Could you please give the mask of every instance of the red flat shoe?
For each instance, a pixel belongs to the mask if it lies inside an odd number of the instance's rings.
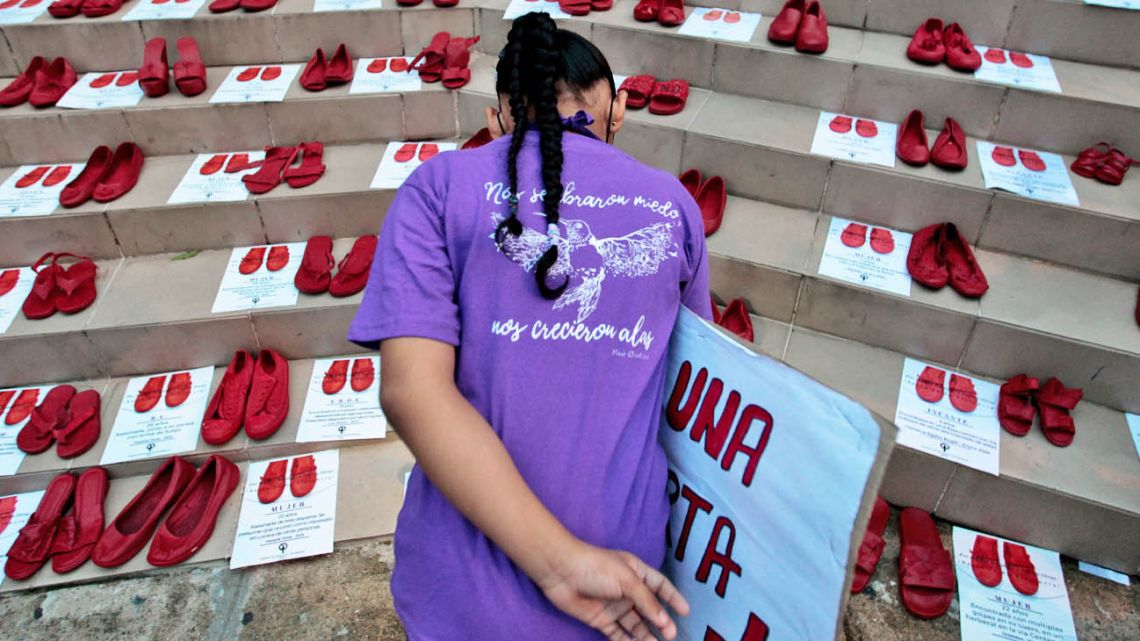
[[[51,168],[50,164],[36,167],[17,180],[15,187],[19,189],[27,188],[39,183],[42,178],[46,175]]]
[[[62,517],[51,543],[50,553],[52,570],[57,574],[65,574],[74,570],[86,563],[96,542],[103,531],[104,523],[104,504],[109,486],[107,471],[101,467],[93,467],[79,475],[74,492],[74,503],[70,511]]]
[[[323,91],[328,85],[326,77],[326,70],[328,65],[322,49],[318,48],[314,54],[307,63],[302,72],[299,83],[302,87],[308,91],[315,92]]]
[[[791,45],[796,43],[796,36],[800,26],[801,20],[804,14],[805,0],[787,0],[769,28],[767,37],[772,42],[784,45]]]
[[[836,133],[844,134],[850,132],[852,128],[853,120],[851,117],[843,115],[837,115],[829,122],[829,128]]]
[[[401,163],[408,162],[415,158],[415,153],[418,147],[417,143],[404,143],[397,151],[394,157],[394,161]]]
[[[176,455],[161,464],[153,473],[142,490],[130,501],[101,534],[92,551],[91,558],[95,565],[106,568],[118,567],[131,559],[147,544],[167,509],[180,496],[195,474],[195,467]]]
[[[370,388],[374,381],[375,373],[371,358],[358,358],[353,361],[351,376],[351,387],[353,391],[360,392],[364,391]]]
[[[923,400],[929,403],[938,403],[943,397],[946,371],[942,369],[930,366],[926,366],[920,375],[916,382],[916,393]]]
[[[149,40],[145,45],[143,62],[138,71],[138,83],[147,97],[159,97],[169,92],[169,70],[166,41],[161,37],[156,37]]]
[[[1127,172],[1130,166],[1136,162],[1119,150],[1113,149],[1107,156],[1105,161],[1096,171],[1095,178],[1100,182],[1111,185],[1119,185],[1123,182],[1124,176]]]
[[[870,245],[873,251],[880,254],[888,254],[892,253],[895,247],[893,236],[890,230],[875,227],[871,230],[870,239]]]
[[[248,12],[254,12],[266,10],[273,8],[276,4],[278,0],[240,0],[240,5],[242,9]]]
[[[65,314],[76,314],[88,308],[94,301],[97,295],[95,282],[97,271],[97,266],[90,258],[82,257],[67,253],[55,254],[53,261],[58,265],[58,261],[62,258],[73,258],[77,261],[69,267],[60,267],[55,279],[57,288],[56,309]]]
[[[268,504],[274,502],[283,494],[287,469],[287,460],[277,460],[271,462],[267,467],[265,472],[261,476],[258,489],[258,495],[259,501],[263,504]]]
[[[1006,382],[1000,387],[998,410],[998,417],[1000,425],[1008,432],[1016,436],[1024,436],[1030,431],[1033,420],[1036,414],[1036,409],[1032,402],[1032,398],[1040,388],[1039,380],[1020,373]]]
[[[1002,571],[998,555],[998,548],[996,539],[978,533],[971,551],[971,565],[974,576],[979,582],[988,587],[995,587],[1001,583],[1002,577]]]
[[[295,152],[295,156],[300,156],[301,164],[296,167],[287,167],[283,172],[282,177],[291,188],[301,188],[313,184],[325,173],[326,167],[323,161],[323,143],[314,141],[300,143]]]
[[[899,128],[895,149],[897,157],[909,165],[921,167],[926,165],[930,159],[929,145],[924,123],[924,114],[919,110],[912,110]]]
[[[1067,388],[1055,377],[1049,379],[1038,393],[1036,399],[1041,416],[1042,429],[1045,437],[1049,442],[1058,447],[1068,447],[1072,442],[1075,435],[1075,424],[1070,414],[1083,397],[1083,390],[1076,388]]]
[[[110,86],[113,84],[118,75],[117,73],[105,73],[91,80],[90,87],[97,89],[99,89]]]
[[[101,397],[96,390],[85,390],[76,394],[69,403],[67,410],[68,416],[65,425],[55,428],[54,435],[57,445],[56,454],[63,459],[70,459],[81,455],[89,450],[98,440],[101,430]]]
[[[419,150],[418,157],[421,162],[425,162],[439,153],[439,148],[437,144],[433,143],[425,143],[419,146]]]
[[[845,227],[841,234],[841,242],[848,247],[855,248],[861,247],[866,241],[867,229],[867,225],[852,222]]]
[[[869,582],[874,573],[883,551],[885,544],[883,537],[890,515],[890,507],[881,497],[877,497],[873,509],[867,528],[857,553],[857,559],[854,578],[850,591],[853,594],[861,592]]]
[[[287,246],[278,245],[270,248],[266,264],[268,271],[272,272],[279,271],[285,267],[289,261],[289,250]]]
[[[62,57],[56,57],[52,63],[37,70],[33,87],[28,96],[28,102],[33,106],[39,108],[52,106],[76,83],[78,78],[76,73],[68,61]]]
[[[244,425],[247,436],[254,440],[263,440],[273,435],[279,428],[287,416],[289,407],[289,379],[288,362],[274,350],[266,348],[260,352],[253,368],[253,376],[245,413]]]
[[[262,161],[250,162],[249,154],[245,153],[234,153],[229,159],[226,164],[225,173],[235,173],[262,166]]]
[[[0,272],[0,297],[4,296],[13,289],[18,282],[19,278],[19,270],[15,269],[8,269]],[[0,403],[0,414],[3,410],[3,405]]]
[[[435,34],[428,45],[413,59],[409,66],[409,71],[414,70],[418,71],[422,81],[430,83],[440,81],[446,56],[446,48],[451,39],[450,33],[442,31]]]
[[[112,162],[113,154],[108,146],[99,146],[92,153],[82,170],[63,190],[60,195],[60,204],[66,208],[72,208],[81,205],[90,199],[103,176],[107,174]]]
[[[720,325],[732,333],[749,342],[754,342],[754,334],[752,321],[742,298],[738,298],[729,302],[724,309],[721,315]]]
[[[281,183],[283,170],[293,163],[297,151],[297,147],[279,147],[273,146],[266,149],[266,156],[258,171],[243,176],[242,179],[248,190],[254,194],[262,194],[268,192]]]
[[[275,65],[271,66],[268,66],[263,69],[260,76],[260,80],[265,81],[271,81],[280,77],[282,72],[282,67]]]
[[[71,172],[71,166],[67,165],[55,166],[44,179],[43,184],[46,187],[51,187],[61,183],[62,182],[67,179]]]
[[[222,378],[209,403],[202,422],[201,433],[204,442],[213,445],[219,445],[229,442],[243,426],[247,400],[252,382],[254,357],[247,351],[237,351],[231,360]]]
[[[488,128],[484,127],[477,132],[470,138],[461,145],[460,149],[463,150],[479,148],[489,143],[493,140]]]
[[[80,10],[85,16],[90,18],[99,17],[110,15],[116,12],[122,7],[124,0],[84,0]]]
[[[200,175],[211,175],[216,173],[224,168],[227,158],[227,154],[216,154],[206,161],[199,170]]]
[[[173,73],[176,87],[184,96],[191,97],[203,93],[207,88],[207,72],[196,41],[193,37],[187,36],[177,39],[176,44],[180,59],[173,65]]]
[[[901,547],[899,563],[899,585],[901,601],[908,612],[919,619],[934,619],[946,613],[953,598],[956,584],[952,557],[944,548],[935,523],[929,514],[917,508],[909,507],[902,510],[899,516],[899,531]]]
[[[241,475],[237,466],[221,455],[214,454],[199,468],[184,491],[172,506],[169,515],[156,532],[147,555],[147,560],[151,565],[162,567],[175,565],[189,559],[207,543],[213,534],[219,513],[238,485]]]
[[[1033,61],[1025,53],[1010,52],[1009,57],[1012,64],[1021,68],[1032,68],[1034,65]]]
[[[682,185],[695,200],[698,192],[703,181],[702,174],[700,170],[696,168],[690,168],[684,172],[678,177]]]
[[[679,26],[685,22],[685,12],[682,0],[662,0],[661,6],[658,12],[657,20],[659,24],[666,27]]]
[[[75,478],[70,472],[65,472],[53,478],[47,487],[36,509],[7,552],[7,559],[4,570],[6,575],[13,580],[25,580],[39,571],[49,558],[52,542],[61,521],[63,514],[71,504],[76,482]]]
[[[108,167],[95,187],[92,197],[96,202],[104,203],[113,201],[126,194],[137,184],[144,162],[144,158],[141,150],[136,143],[126,142],[119,145]]]
[[[80,13],[83,0],[57,0],[48,6],[48,11],[54,18],[63,19],[73,17]],[[6,4],[14,4],[10,2]],[[4,8],[1,4],[0,8]]]
[[[662,4],[662,0],[639,0],[633,11],[633,15],[636,20],[642,22],[651,22],[657,19]]]
[[[345,297],[354,295],[362,291],[367,283],[378,243],[377,235],[365,235],[357,238],[348,254],[339,262],[337,274],[330,281],[329,292],[333,297]]]
[[[943,260],[948,269],[950,286],[961,295],[968,298],[980,298],[988,289],[988,282],[970,247],[962,237],[953,223],[946,223],[943,232],[942,244]]]
[[[952,374],[950,379],[949,388],[949,395],[952,406],[965,413],[969,413],[975,410],[977,406],[977,395],[971,379],[957,374]]]
[[[187,400],[192,388],[192,380],[190,372],[180,372],[171,376],[169,383],[166,388],[165,401],[167,407],[173,408],[179,406]]]
[[[995,146],[991,155],[994,162],[1002,166],[1011,167],[1017,164],[1013,149],[1006,146]]]
[[[959,124],[953,119],[948,117],[945,122],[944,129],[936,139],[930,153],[930,160],[934,164],[945,169],[956,170],[962,170],[968,166],[968,156],[966,148],[966,138]]]
[[[829,42],[826,14],[821,3],[816,0],[807,0],[795,43],[795,49],[802,53],[820,54],[826,52]],[[739,21],[739,14],[735,14],[737,17]]]
[[[239,273],[246,275],[254,273],[261,267],[266,251],[266,247],[253,247],[248,250],[246,254],[242,259],[239,265]]]
[[[376,74],[384,72],[388,67],[388,61],[384,58],[376,58],[370,62],[366,69],[370,73]]]
[[[690,89],[688,81],[675,79],[664,82],[657,82],[649,99],[648,106],[649,112],[656,115],[671,115],[679,113],[684,109]]]
[[[334,395],[344,388],[347,380],[350,361],[347,359],[339,359],[333,361],[323,378],[322,383],[322,390],[325,395]]]
[[[998,48],[989,48],[984,55],[984,59],[995,64],[1004,64],[1007,60],[1005,50]]]
[[[722,224],[726,205],[726,184],[721,176],[713,176],[702,184],[695,198],[700,209],[705,235],[707,237],[715,233]]]
[[[1046,164],[1036,152],[1022,149],[1019,149],[1017,155],[1023,166],[1032,171],[1038,172],[1042,172],[1046,170]]]
[[[324,73],[326,82],[330,85],[339,84],[345,84],[351,82],[354,76],[354,68],[352,60],[347,51],[346,45],[341,42],[329,62]]]
[[[865,138],[874,138],[878,133],[877,125],[873,121],[862,119],[857,119],[855,125],[855,129],[858,135]]]
[[[55,431],[65,426],[69,418],[68,405],[76,394],[76,389],[70,385],[59,385],[52,388],[30,414],[30,418],[17,435],[16,442],[18,448],[28,454],[37,454],[50,448],[55,440]]]
[[[55,253],[46,253],[31,268],[37,273],[32,288],[22,305],[22,310],[26,318],[30,320],[36,320],[51,317],[58,309],[59,290],[55,281],[61,270],[55,263]]]
[[[29,417],[36,408],[39,396],[39,388],[23,389],[16,398],[5,417],[4,424],[10,426],[17,425]]]
[[[30,62],[23,72],[22,72],[0,91],[0,107],[9,107],[18,105],[27,101],[34,87],[37,73],[46,67],[46,60],[41,56],[36,56]]]
[[[328,290],[331,279],[331,270],[335,263],[332,252],[332,238],[328,236],[313,236],[307,241],[301,264],[296,274],[294,281],[295,286],[300,292],[312,295],[321,294]]]
[[[310,455],[295,457],[292,461],[290,472],[290,491],[294,497],[299,498],[306,496],[311,492],[315,485],[317,478],[317,470],[314,457]]]
[[[913,235],[911,244],[907,259],[907,266],[908,272],[915,281],[927,287],[934,289],[939,289],[945,286],[949,281],[949,270],[943,257],[944,253],[942,247],[945,224],[934,224],[920,230]]]
[[[159,401],[162,397],[162,392],[165,385],[166,375],[151,376],[138,393],[134,402],[134,408],[137,413],[145,413],[156,407]]]
[[[940,64],[946,57],[946,48],[944,44],[944,31],[942,19],[930,18],[919,26],[907,48],[907,56],[910,60],[924,64]]]
[[[262,68],[258,66],[244,68],[236,77],[237,82],[248,82],[256,79],[261,72]]]
[[[1072,171],[1078,175],[1087,178],[1094,178],[1098,169],[1104,164],[1114,149],[1109,143],[1103,141],[1079,153],[1077,157],[1071,165]]]
[[[971,72],[976,71],[981,65],[981,56],[958,23],[952,23],[946,27],[943,37],[946,51],[945,59],[947,66],[958,71]]]
[[[210,13],[222,13],[231,11],[240,7],[240,0],[213,0],[208,6]]]
[[[121,72],[116,79],[115,85],[119,87],[126,87],[138,83],[139,79],[139,73],[136,71]]]
[[[627,95],[626,107],[630,109],[641,109],[648,105],[650,96],[653,92],[656,85],[656,79],[651,75],[642,74],[628,77],[624,80],[619,88],[619,91],[625,91]]]
[[[1019,592],[1028,596],[1035,595],[1039,587],[1039,580],[1033,563],[1026,548],[1022,545],[1004,541],[1003,546],[1003,555],[1005,559],[1006,571],[1014,588]],[[994,551],[996,557],[996,547]]]

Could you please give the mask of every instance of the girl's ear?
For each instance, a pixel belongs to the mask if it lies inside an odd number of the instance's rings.
[[[624,123],[624,119],[626,112],[626,107],[627,93],[624,91],[619,91],[613,103],[610,119],[610,129],[607,133],[607,137],[611,140],[620,130]]]
[[[487,128],[493,140],[501,137],[505,134],[500,120],[499,112],[490,106],[484,109],[487,122]]]

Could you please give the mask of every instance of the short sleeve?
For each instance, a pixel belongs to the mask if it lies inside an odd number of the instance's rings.
[[[460,338],[460,325],[456,294],[456,281],[449,256],[442,200],[434,196],[430,187],[421,186],[415,173],[397,192],[381,230],[376,254],[362,302],[349,329],[348,340],[369,349],[378,349],[380,342],[388,338],[413,337],[432,339],[458,346]]]
[[[681,301],[683,305],[706,320],[712,320],[712,311],[709,284],[709,275],[706,244],[703,229],[703,224],[697,204],[686,193],[686,197],[682,202],[682,210],[686,224],[685,253],[687,261],[687,269],[683,270],[683,276],[681,286]]]

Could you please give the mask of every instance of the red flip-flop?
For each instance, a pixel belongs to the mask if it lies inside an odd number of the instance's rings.
[[[256,272],[261,267],[267,248],[263,247],[254,247],[249,249],[239,264],[239,273],[246,275]]]
[[[56,430],[66,425],[68,420],[68,405],[76,394],[76,389],[70,385],[57,385],[50,390],[32,412],[29,419],[17,435],[16,442],[18,448],[28,454],[37,454],[46,450],[54,443]]]
[[[35,574],[48,561],[52,541],[59,526],[63,514],[71,504],[76,482],[76,477],[67,471],[52,479],[45,491],[38,506],[9,549],[5,566],[5,574],[10,578],[16,580],[24,580]]]
[[[288,263],[290,258],[289,248],[286,246],[278,245],[270,248],[266,262],[267,269],[272,272],[279,271],[285,267]]]
[[[225,166],[225,173],[235,173],[254,168],[260,167],[263,161],[257,161],[251,162],[248,153],[236,153],[231,155]]]
[[[929,513],[917,508],[909,507],[902,510],[899,516],[899,531],[901,547],[899,563],[899,587],[901,600],[906,610],[918,618],[933,619],[945,614],[951,604],[956,584],[952,557],[944,547],[936,526]]]
[[[841,242],[845,245],[852,248],[857,248],[862,246],[866,243],[867,225],[851,222],[843,230],[841,234]]]
[[[656,83],[648,103],[649,112],[656,115],[671,115],[679,113],[684,109],[690,89],[687,81],[678,79]]]
[[[952,406],[965,413],[969,413],[975,410],[977,406],[977,395],[971,379],[967,377],[956,374],[951,374],[949,385],[949,395]]]
[[[1049,442],[1058,447],[1067,447],[1072,443],[1075,436],[1075,424],[1070,414],[1083,397],[1083,390],[1076,388],[1066,388],[1059,379],[1054,377],[1049,379],[1038,393],[1036,399],[1041,416],[1042,429],[1045,437]]]
[[[1031,171],[1042,172],[1046,170],[1046,164],[1036,152],[1022,149],[1018,151],[1018,157],[1023,165]]]
[[[916,382],[916,394],[923,400],[930,403],[938,403],[943,397],[946,372],[942,369],[930,366],[926,366],[920,374]]]
[[[971,551],[971,566],[974,576],[979,582],[988,587],[995,587],[1001,583],[1002,577],[1002,571],[998,554],[998,548],[996,539],[978,533]]]
[[[754,341],[754,331],[752,321],[744,302],[743,298],[738,298],[728,302],[721,315],[720,326],[750,343]]]
[[[885,545],[883,537],[890,515],[890,507],[881,497],[877,496],[865,534],[858,550],[854,579],[850,590],[852,594],[860,592],[866,587],[873,575],[880,559]]]
[[[656,83],[656,79],[651,75],[644,74],[627,77],[619,87],[619,91],[625,91],[627,95],[626,106],[630,109],[640,109],[645,107],[649,102],[650,97],[654,90]]]
[[[853,120],[850,116],[842,115],[836,115],[830,122],[828,126],[833,131],[837,133],[844,134],[850,132],[852,128]]]
[[[855,125],[856,133],[860,136],[866,138],[874,138],[878,133],[878,129],[876,123],[872,121],[864,119],[857,119]]]
[[[307,241],[301,264],[295,276],[294,283],[299,292],[314,295],[323,293],[328,290],[332,278],[331,271],[335,263],[332,252],[333,243],[331,236],[313,236]]]
[[[60,258],[72,258],[78,260],[69,267],[60,267],[56,277],[57,295],[56,306],[59,311],[65,314],[76,314],[88,308],[94,301],[97,294],[95,282],[98,268],[90,258],[78,256],[67,253],[55,255],[54,262],[58,263]]]
[[[892,253],[895,247],[893,236],[890,230],[876,227],[871,230],[870,237],[870,245],[873,251],[877,253],[886,255]]]
[[[378,242],[377,235],[365,235],[357,238],[348,254],[340,261],[337,272],[330,282],[329,293],[335,297],[346,297],[359,293],[367,284]]]
[[[351,375],[351,388],[357,392],[361,392],[370,388],[374,382],[375,374],[371,358],[358,358],[353,361]]]
[[[347,381],[348,373],[350,362],[348,359],[338,359],[333,362],[325,373],[322,382],[322,390],[325,395],[334,395],[344,388]]]
[[[166,389],[165,400],[166,406],[172,408],[177,407],[184,403],[188,398],[192,388],[192,378],[190,372],[181,372],[172,375]]]
[[[151,376],[138,393],[134,402],[134,408],[137,413],[145,413],[156,407],[161,398],[167,375]]]
[[[1003,545],[1003,555],[1005,560],[1006,572],[1014,588],[1020,593],[1031,596],[1037,593],[1039,586],[1039,580],[1033,563],[1026,548],[1022,545],[1005,541]]]
[[[992,152],[991,156],[994,162],[1002,166],[1011,167],[1015,166],[1017,162],[1012,148],[1005,146],[995,146]]]
[[[1008,432],[1016,436],[1025,436],[1030,430],[1036,413],[1036,409],[1032,402],[1032,398],[1040,388],[1039,379],[1020,374],[1006,381],[1000,388],[998,410],[998,417],[1000,425]]]
[[[718,230],[722,223],[726,205],[726,186],[722,177],[714,176],[703,182],[698,191],[695,198],[700,208],[704,233],[707,238]]]
[[[63,459],[70,459],[81,455],[89,450],[98,440],[101,430],[101,397],[97,391],[88,389],[77,393],[69,402],[67,422],[55,430],[54,434],[57,445],[56,454]]]

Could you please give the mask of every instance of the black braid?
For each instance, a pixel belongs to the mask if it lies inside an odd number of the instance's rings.
[[[555,48],[554,33],[557,28],[553,20],[548,17],[545,21],[539,21],[541,28],[535,35],[534,62],[538,83],[533,99],[536,121],[540,136],[540,148],[544,191],[543,208],[547,225],[557,225],[559,218],[559,206],[564,189],[561,179],[564,158],[562,146],[563,127],[560,115],[557,109],[557,79],[564,76],[561,57]],[[538,286],[545,299],[557,299],[567,287],[569,280],[568,274],[561,284],[554,288],[547,286],[547,277],[550,269],[557,263],[559,247],[555,241],[537,261],[535,275]]]

